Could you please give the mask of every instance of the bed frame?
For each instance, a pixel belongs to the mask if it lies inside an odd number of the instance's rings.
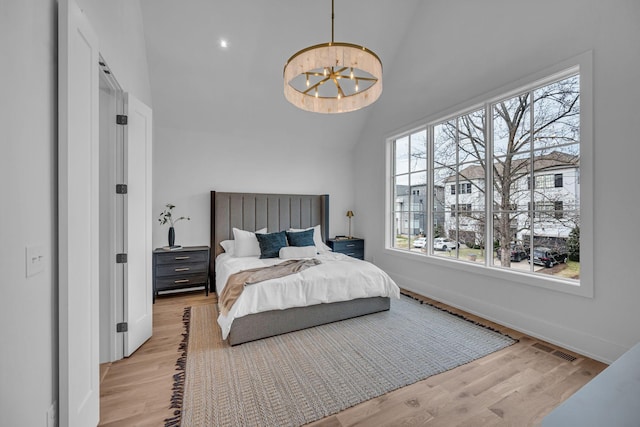
[[[213,287],[211,291],[215,292],[215,257],[224,251],[219,242],[233,238],[233,227],[251,231],[266,227],[270,232],[296,228],[306,228],[321,224],[323,241],[327,241],[329,233],[329,195],[264,194],[260,193],[232,193],[211,191],[211,223],[210,282]],[[373,297],[333,303],[270,311],[248,315],[234,320],[227,341],[233,345],[346,319],[390,309],[390,297]]]

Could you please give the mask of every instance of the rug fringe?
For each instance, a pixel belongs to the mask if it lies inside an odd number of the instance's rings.
[[[512,344],[519,343],[519,339],[511,337],[511,336],[499,330],[476,321],[468,318],[465,316],[458,313],[453,312],[447,309],[437,306],[432,303],[422,300],[414,296],[408,294],[401,291],[401,295],[402,295],[417,301],[421,304],[425,304],[454,316],[471,323],[477,326],[484,328],[501,335],[509,338],[515,342]]]
[[[191,307],[185,307],[182,319],[185,331],[182,335],[182,339],[178,349],[180,355],[176,362],[176,367],[177,373],[173,375],[172,396],[170,400],[170,409],[175,409],[174,416],[164,420],[166,427],[178,427],[181,422],[182,408],[186,374],[186,366],[189,335],[191,312]]]

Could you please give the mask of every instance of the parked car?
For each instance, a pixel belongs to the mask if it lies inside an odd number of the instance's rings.
[[[418,237],[420,238],[416,238],[413,242],[413,247],[416,248],[423,248],[425,247],[427,242],[426,237]]]
[[[459,246],[459,242],[449,238],[438,238],[434,239],[433,249],[436,250],[440,250],[444,251],[458,248]]]
[[[529,257],[529,262],[533,262],[533,264],[545,266],[545,267],[549,268],[560,263],[565,263],[568,258],[568,254],[564,252],[555,251],[549,248],[543,247],[538,247],[533,249],[533,255]]]
[[[528,259],[528,253],[521,244],[510,243],[510,260],[515,262],[519,262],[524,259]],[[501,252],[502,254],[501,248],[498,248],[496,252],[497,258],[501,260]]]

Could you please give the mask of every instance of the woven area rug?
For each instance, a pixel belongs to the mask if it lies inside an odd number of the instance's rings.
[[[297,426],[317,420],[383,394],[469,362],[513,344],[515,340],[439,309],[404,296],[399,300],[392,300],[391,310],[231,347],[221,340],[221,333],[216,321],[218,309],[213,305],[192,307],[187,326],[186,365],[184,375],[176,392],[176,416],[170,424],[187,426]]]

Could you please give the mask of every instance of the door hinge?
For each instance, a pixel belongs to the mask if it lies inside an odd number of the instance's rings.
[[[127,254],[125,253],[118,253],[120,254],[116,254],[116,263],[127,263]]]
[[[117,115],[116,118],[116,123],[119,125],[127,125],[128,123],[128,116],[126,115]]]
[[[116,323],[116,331],[119,332],[127,332],[128,330],[128,323],[126,322]]]
[[[116,194],[127,194],[128,192],[128,188],[127,184],[116,184]]]

